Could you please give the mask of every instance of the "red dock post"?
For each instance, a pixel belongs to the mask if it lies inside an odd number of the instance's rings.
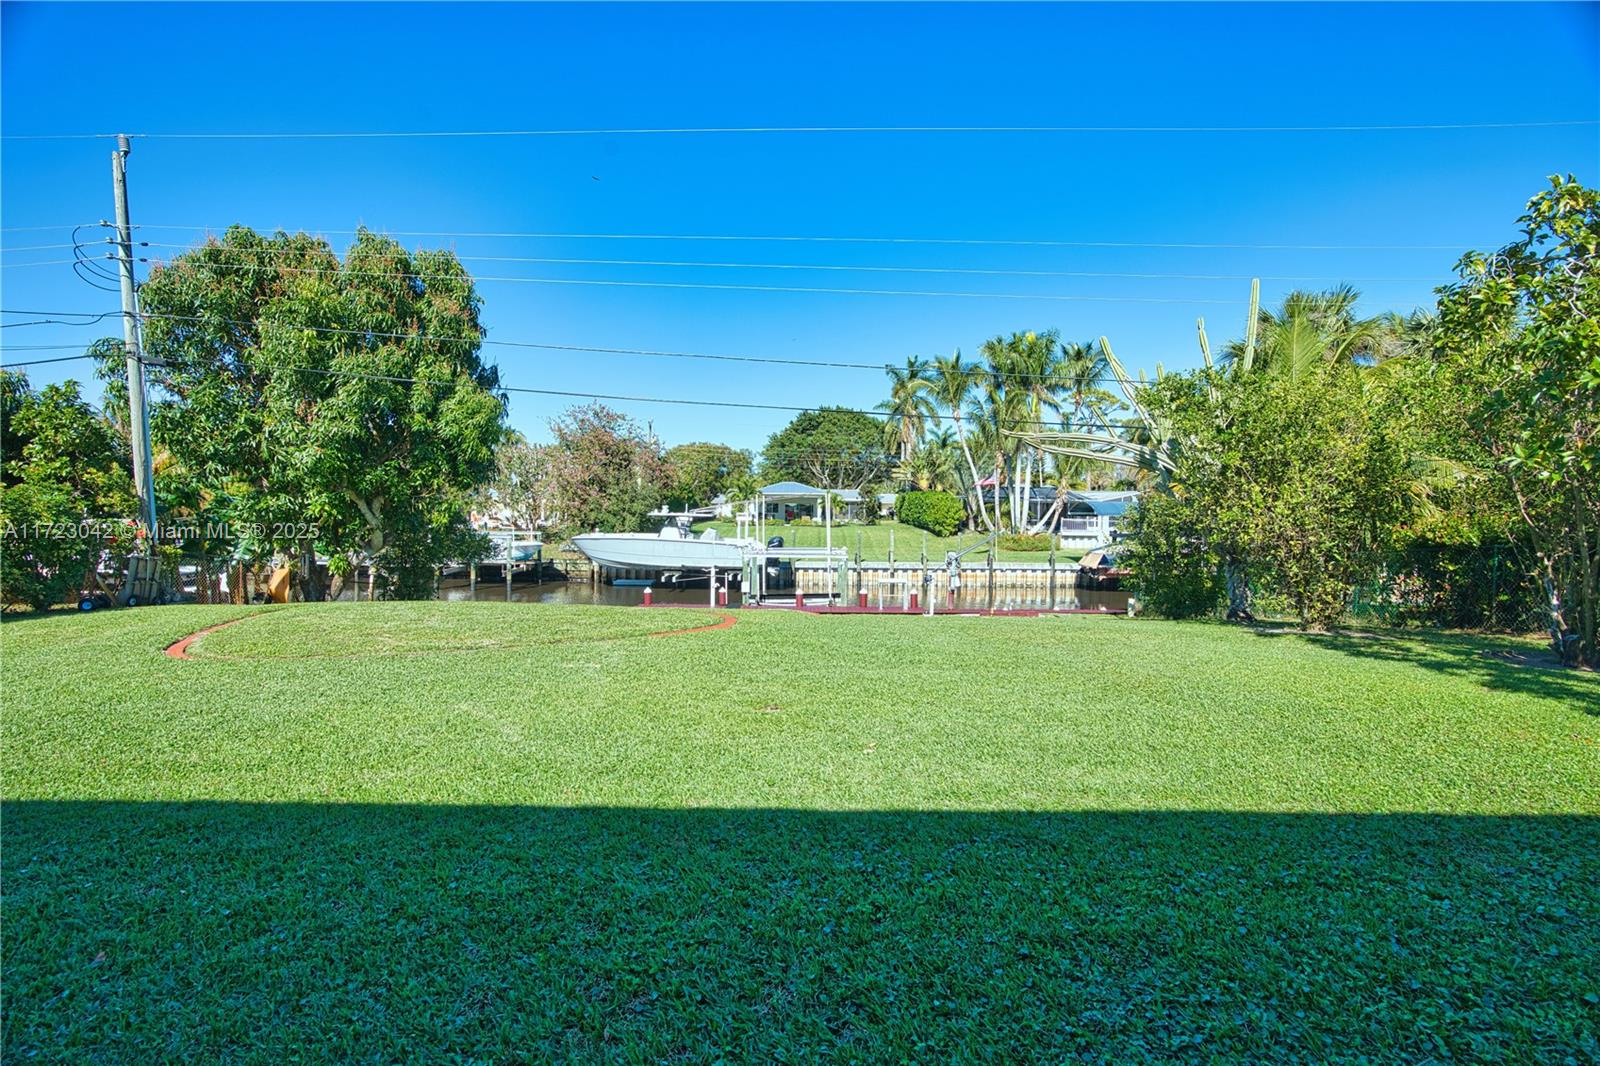
[[[653,602],[653,588],[648,586],[644,589],[643,596],[643,606],[652,606]]]
[[[795,591],[795,607],[798,609],[804,609],[805,604],[803,591],[797,585]]]
[[[909,592],[909,609],[914,612],[919,611],[919,593],[914,589]]]

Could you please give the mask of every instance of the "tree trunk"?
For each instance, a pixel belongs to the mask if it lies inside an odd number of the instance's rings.
[[[952,419],[955,423],[959,442],[971,475],[971,492],[976,506],[972,509],[982,517],[984,526],[993,529],[988,517],[987,510],[982,506],[980,480],[973,456],[969,448],[964,431],[964,426],[958,414],[952,412]]]
[[[323,602],[327,597],[328,591],[323,572],[316,562],[314,547],[311,541],[301,541],[296,578],[300,598],[301,602]]]
[[[1228,621],[1255,622],[1251,609],[1253,597],[1249,586],[1247,570],[1242,560],[1230,556],[1225,562],[1225,573],[1228,601],[1228,608],[1226,616]]]
[[[995,457],[993,495],[994,501],[994,522],[990,532],[997,532],[1002,528],[1001,517],[1001,484],[1003,469],[1003,454],[997,449]]]
[[[1050,508],[1037,524],[1031,527],[1028,532],[1032,534],[1038,533],[1048,528],[1052,530],[1066,499],[1065,491],[1059,490],[1055,501]]]

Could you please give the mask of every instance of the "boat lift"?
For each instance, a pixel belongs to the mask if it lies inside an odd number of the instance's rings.
[[[771,564],[806,562],[821,562],[838,574],[834,592],[829,593],[830,602],[836,597],[841,604],[848,598],[848,550],[833,547],[832,526],[834,489],[816,487],[794,482],[781,482],[758,490],[753,503],[754,511],[749,520],[753,525],[757,546],[746,550],[742,588],[746,605],[758,605],[771,597]],[[824,546],[820,548],[801,548],[789,546],[774,546],[768,534],[766,511],[768,502],[802,502],[815,505],[823,517]]]

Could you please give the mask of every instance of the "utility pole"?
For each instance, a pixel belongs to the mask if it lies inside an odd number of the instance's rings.
[[[151,448],[134,270],[133,246],[126,185],[126,159],[131,150],[128,137],[119,133],[112,161],[117,237],[130,415],[129,423],[135,488],[140,500],[142,520],[154,546],[156,534],[156,512]]]

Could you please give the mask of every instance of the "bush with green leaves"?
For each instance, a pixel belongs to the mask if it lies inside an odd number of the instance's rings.
[[[1193,513],[1193,504],[1185,498],[1151,493],[1130,514],[1129,537],[1119,557],[1119,563],[1131,572],[1123,583],[1149,613],[1168,618],[1196,618],[1215,614],[1225,599],[1225,585],[1220,576],[1221,561],[1216,551],[1207,543],[1199,517]]]
[[[951,536],[959,529],[965,520],[965,510],[960,500],[951,493],[939,491],[913,491],[901,493],[897,500],[897,516],[901,522],[927,531],[939,537]]]
[[[5,606],[41,609],[62,601],[76,591],[103,549],[113,546],[104,534],[120,527],[135,507],[126,445],[111,423],[80,397],[78,383],[71,381],[34,391],[23,374],[0,372],[0,599]]]

